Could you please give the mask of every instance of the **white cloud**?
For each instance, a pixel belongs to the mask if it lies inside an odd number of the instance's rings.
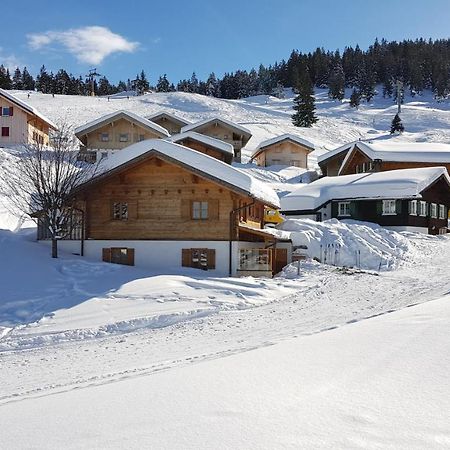
[[[27,35],[30,47],[34,50],[40,50],[52,44],[59,44],[72,54],[81,62],[92,64],[100,64],[108,56],[117,52],[125,52],[130,53],[135,51],[140,43],[132,42],[104,27],[98,26],[89,26],[63,31],[48,31],[43,33],[31,34]]]
[[[10,72],[14,71],[17,67],[23,67],[24,65],[15,55],[11,54],[5,54],[4,50],[1,46],[0,49],[0,64],[9,69]]]

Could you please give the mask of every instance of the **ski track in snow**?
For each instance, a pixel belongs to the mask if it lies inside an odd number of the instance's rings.
[[[96,385],[118,381],[127,378],[151,374],[173,368],[231,355],[274,344],[287,339],[323,332],[429,300],[450,293],[450,269],[447,258],[450,247],[450,238],[431,240],[424,236],[414,239],[419,255],[414,262],[391,272],[379,273],[352,271],[346,274],[332,266],[317,266],[297,279],[274,279],[281,285],[296,286],[296,291],[265,305],[245,310],[215,311],[202,317],[192,317],[162,328],[144,328],[97,338],[56,344],[35,348],[0,352],[2,379],[0,387],[0,404]]]

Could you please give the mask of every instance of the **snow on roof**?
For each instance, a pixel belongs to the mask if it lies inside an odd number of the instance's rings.
[[[286,133],[285,134],[268,139],[260,143],[255,150],[252,156],[252,158],[262,151],[264,148],[272,145],[286,140],[290,140],[299,144],[313,151],[315,148],[314,144],[309,141],[298,136],[293,134]]]
[[[329,177],[325,177],[306,185],[280,199],[282,211],[315,210],[331,200],[343,199],[372,198],[383,198],[392,199],[421,197],[421,192],[440,177],[444,176],[450,186],[450,178],[445,167],[431,167],[427,168],[404,169],[389,171]]]
[[[225,153],[229,154],[234,155],[233,146],[230,144],[221,140],[208,136],[192,131],[181,133],[172,136],[166,140],[177,143],[186,139],[191,139],[203,143],[219,150]]]
[[[279,198],[273,189],[266,184],[257,180],[248,174],[221,161],[197,151],[166,140],[156,139],[151,139],[136,143],[118,152],[103,160],[99,169],[101,173],[98,177],[104,176],[108,172],[115,169],[149,153],[154,152],[191,168],[195,171],[199,172],[207,178],[218,180],[217,182],[229,185],[232,190],[233,187],[242,192],[273,207],[279,208]]]
[[[177,116],[166,111],[161,111],[159,112],[146,117],[148,118],[147,119],[151,121],[157,120],[160,118],[165,117],[169,118],[173,121],[178,123],[184,126],[191,124],[191,122]]]
[[[120,118],[127,118],[131,121],[137,122],[144,127],[158,133],[163,136],[169,136],[168,131],[164,128],[151,121],[129,111],[121,110],[102,116],[75,129],[76,136],[85,134],[97,128],[101,125],[108,123],[113,119]]]
[[[38,117],[45,122],[52,128],[56,130],[57,126],[49,119],[32,106],[20,100],[15,96],[0,88],[0,97],[2,96],[11,102],[15,104],[30,114],[34,115]]]
[[[354,144],[359,141],[353,141],[355,142],[347,143],[327,152],[318,156],[317,159],[317,163],[321,163],[335,156],[336,156],[342,152],[350,150],[354,145]]]
[[[354,145],[372,159],[380,159],[386,161],[426,162],[445,163],[450,163],[450,144],[441,143],[419,142],[406,142],[384,141],[377,141],[373,142],[358,142]],[[346,164],[344,160],[343,165]]]
[[[241,134],[246,135],[249,139],[252,135],[250,130],[235,123],[222,118],[216,117],[211,118],[207,119],[188,125],[184,126],[181,130],[181,132],[185,132],[198,129],[210,123],[218,122],[223,124],[231,128],[238,130]]]

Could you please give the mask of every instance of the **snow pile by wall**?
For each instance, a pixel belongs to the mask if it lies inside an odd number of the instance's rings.
[[[294,246],[306,245],[308,254],[312,258],[316,258],[325,263],[338,266],[355,267],[371,270],[391,270],[397,268],[400,263],[411,258],[415,248],[411,241],[403,234],[388,230],[372,223],[348,220],[344,221],[333,219],[323,222],[317,222],[307,219],[289,219],[280,225],[280,229],[289,232]]]

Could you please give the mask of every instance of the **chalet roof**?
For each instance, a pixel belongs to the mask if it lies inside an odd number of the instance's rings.
[[[279,198],[273,189],[266,184],[257,180],[250,175],[221,161],[197,151],[166,140],[156,139],[150,139],[131,145],[103,160],[99,168],[102,173],[77,188],[79,189],[96,182],[106,177],[117,173],[131,165],[136,164],[149,157],[155,155],[163,159],[186,168],[194,173],[224,186],[233,191],[245,194],[274,208],[279,208]]]
[[[167,130],[151,121],[129,111],[121,110],[102,116],[75,129],[75,133],[77,138],[116,120],[123,119],[139,124],[140,126],[157,134],[161,137],[168,137],[169,135]]]
[[[49,119],[32,106],[21,100],[20,100],[15,96],[0,88],[0,97],[3,97],[23,110],[28,114],[36,116],[49,125],[49,127],[56,130],[57,126]]]
[[[342,153],[347,152],[352,148],[357,141],[353,141],[355,142],[347,143],[327,152],[317,157],[317,161],[319,164],[323,163],[329,159],[333,158],[337,156]]]
[[[450,187],[450,178],[445,167],[430,167],[426,168],[404,169],[381,172],[366,173],[329,177],[324,177],[314,182],[305,185],[281,199],[281,211],[316,210],[331,200],[358,199],[384,199],[421,198],[421,192],[441,177],[445,178]]]
[[[161,111],[159,112],[151,115],[146,118],[151,121],[153,121],[152,122],[164,117],[176,123],[182,127],[190,124],[192,123],[188,121],[177,116],[166,111]]]
[[[309,141],[298,136],[293,134],[286,133],[282,135],[271,138],[264,141],[259,144],[252,155],[252,159],[265,150],[266,148],[283,141],[290,141],[300,145],[306,148],[311,151],[315,150],[314,144]]]
[[[208,136],[192,131],[181,133],[174,135],[167,139],[172,142],[177,143],[186,139],[191,139],[202,143],[206,145],[214,148],[222,152],[227,154],[234,155],[233,146],[230,144],[221,140]]]
[[[197,131],[211,124],[221,124],[226,127],[231,129],[238,134],[242,135],[248,139],[250,139],[252,135],[250,131],[246,128],[233,122],[227,120],[222,118],[215,117],[207,119],[182,127],[181,132],[193,131]]]
[[[398,142],[386,141],[364,142],[361,141],[354,144],[342,163],[340,171],[344,168],[347,163],[356,150],[359,150],[372,160],[379,159],[383,161],[398,162],[412,162],[443,163],[450,163],[450,144],[441,143],[419,142]]]

